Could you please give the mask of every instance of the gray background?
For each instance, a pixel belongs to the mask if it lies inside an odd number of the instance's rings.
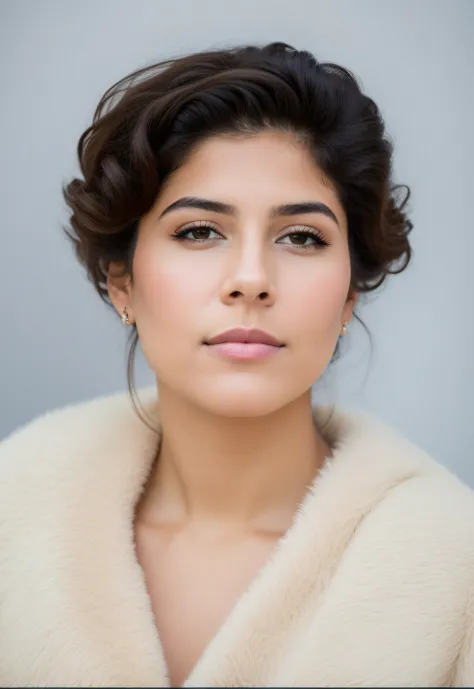
[[[381,109],[396,147],[395,180],[412,186],[413,260],[401,276],[394,276],[358,310],[374,337],[375,350],[372,358],[366,331],[353,319],[343,343],[343,358],[326,372],[315,392],[317,400],[365,409],[386,420],[474,487],[474,347],[472,266],[474,243],[471,203],[474,192],[473,157],[473,69],[474,1],[294,0],[289,4],[266,0],[241,0],[237,3],[208,0],[163,2],[147,0],[29,1],[0,2],[0,56],[2,93],[1,231],[2,301],[0,309],[1,400],[0,438],[44,411],[94,396],[126,389],[126,336],[129,332],[100,300],[77,263],[60,227],[67,215],[60,191],[61,183],[77,173],[76,140],[89,124],[100,96],[113,82],[143,64],[201,49],[250,42],[284,41],[315,53],[319,60],[337,62],[352,70]],[[137,387],[155,383],[141,353],[136,360]]]

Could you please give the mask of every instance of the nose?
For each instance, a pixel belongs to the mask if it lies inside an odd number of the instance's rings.
[[[275,287],[272,276],[272,272],[269,267],[267,258],[259,247],[253,244],[244,249],[237,258],[233,257],[233,263],[229,269],[228,275],[222,287],[222,301],[227,304],[233,304],[237,299],[252,306],[256,301],[263,302],[267,306],[271,305],[275,298]]]

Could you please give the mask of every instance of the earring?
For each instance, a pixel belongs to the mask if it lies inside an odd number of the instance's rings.
[[[347,331],[347,323],[346,321],[343,325],[342,330],[342,335],[346,335]]]
[[[129,319],[126,307],[123,310],[121,318],[123,324],[125,325],[129,324]]]

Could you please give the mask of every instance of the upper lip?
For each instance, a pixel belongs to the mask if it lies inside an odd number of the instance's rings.
[[[239,327],[225,331],[219,334],[204,343],[211,345],[228,342],[257,343],[261,343],[280,347],[284,345],[270,334],[260,329],[250,329]]]

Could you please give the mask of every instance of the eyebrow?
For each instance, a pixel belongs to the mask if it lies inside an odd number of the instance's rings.
[[[159,217],[163,217],[167,213],[180,209],[187,208],[195,208],[233,216],[237,216],[237,210],[235,206],[217,201],[196,197],[181,197],[163,210]],[[333,211],[325,204],[321,202],[307,201],[297,202],[275,206],[270,209],[270,217],[289,216],[311,213],[318,213],[326,216],[330,218],[339,226],[337,218]]]

